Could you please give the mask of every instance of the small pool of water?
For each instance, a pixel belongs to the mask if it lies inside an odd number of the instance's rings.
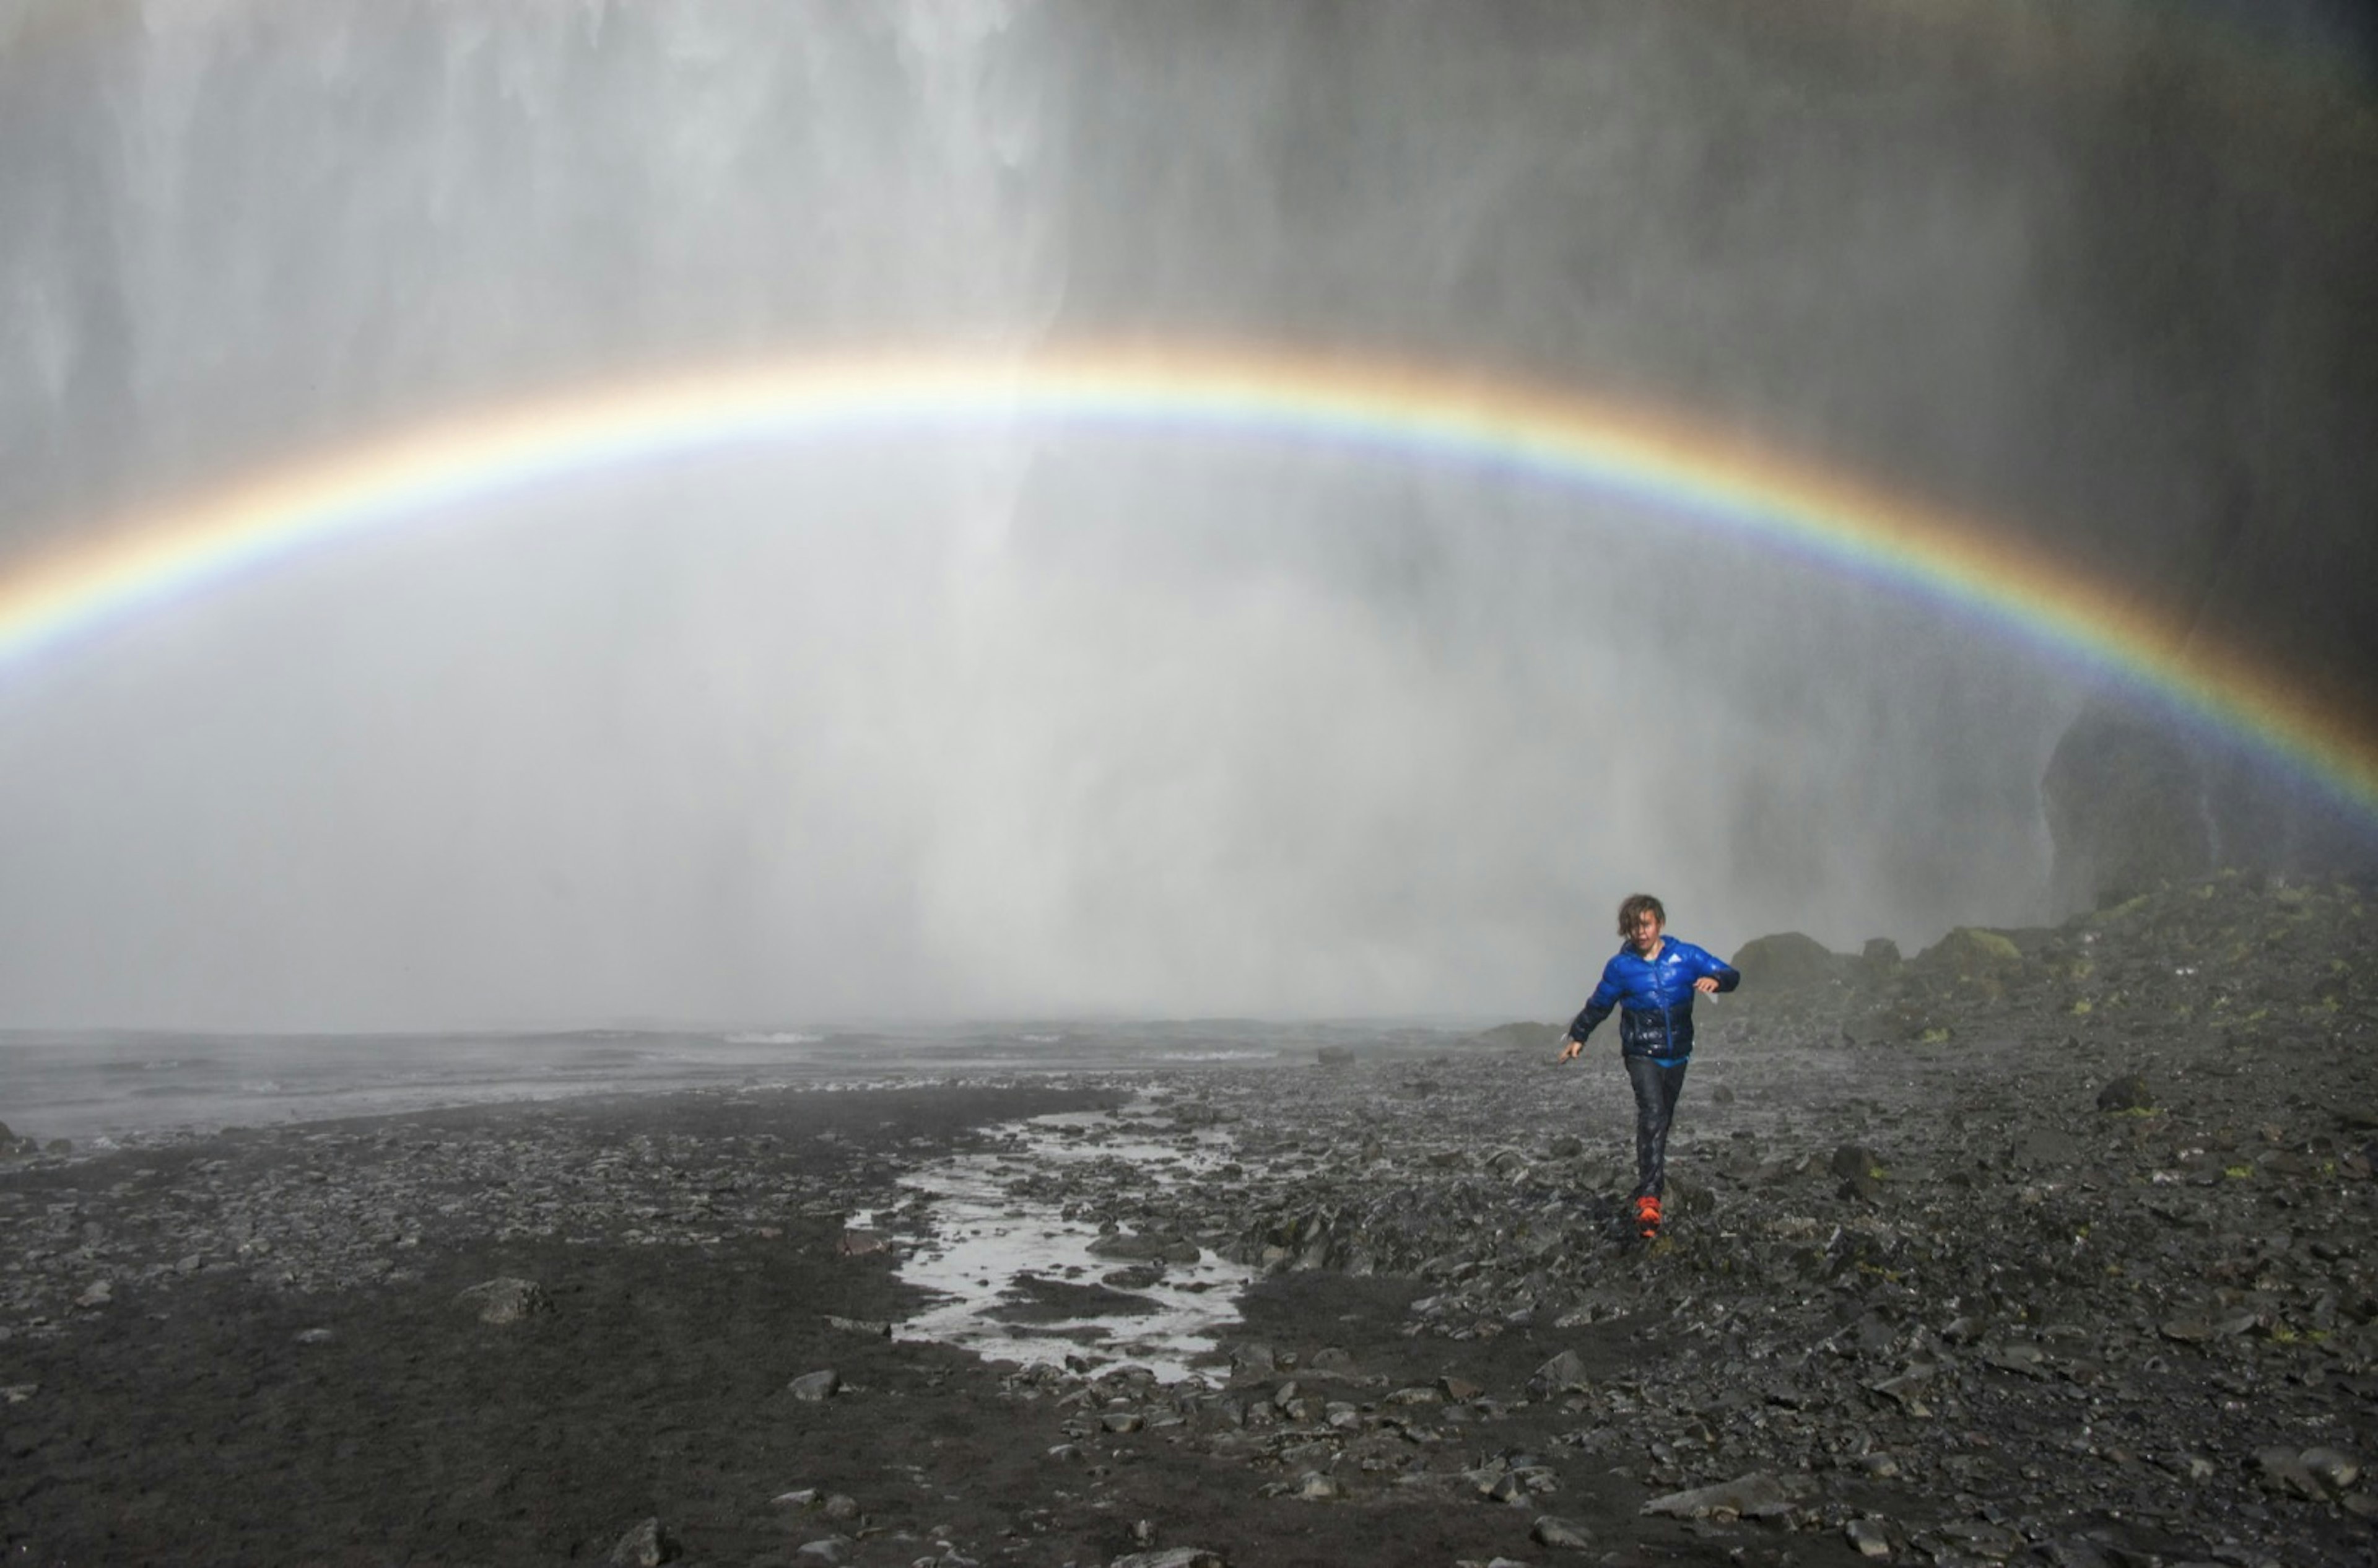
[[[944,1161],[903,1179],[903,1185],[929,1199],[932,1238],[905,1259],[898,1276],[940,1297],[938,1304],[897,1327],[898,1337],[952,1344],[990,1358],[1029,1365],[1128,1361],[1170,1382],[1197,1375],[1195,1362],[1218,1349],[1217,1335],[1238,1320],[1238,1297],[1257,1272],[1201,1249],[1195,1262],[1125,1259],[1092,1253],[1099,1228],[1063,1213],[1075,1184],[1061,1182],[1064,1196],[1029,1193],[1032,1178],[1096,1160],[1123,1160],[1161,1187],[1224,1164],[1235,1152],[1228,1134],[1213,1128],[1159,1135],[1131,1127],[1153,1109],[1144,1103],[1120,1110],[1055,1114],[995,1129],[1004,1146]]]

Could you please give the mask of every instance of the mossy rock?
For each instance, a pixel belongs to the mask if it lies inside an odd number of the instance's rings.
[[[2002,934],[1979,928],[1959,927],[1912,961],[1912,968],[1930,977],[2001,984],[2021,973],[2024,960],[2017,945]]]
[[[1826,949],[1815,940],[1798,932],[1785,932],[1759,937],[1745,944],[1735,955],[1731,964],[1742,974],[1746,985],[1756,989],[1789,990],[1824,986],[1839,979],[1851,961]]]

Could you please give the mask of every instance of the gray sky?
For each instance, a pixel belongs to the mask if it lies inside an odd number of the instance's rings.
[[[1355,349],[1637,397],[2022,533],[2339,685],[2369,669],[2370,509],[2378,139],[2355,35],[2303,6],[2293,28],[2232,31],[2139,7],[1688,5],[1085,6],[1014,2],[893,6],[188,4],[145,13],[17,4],[0,30],[0,542],[30,552],[128,508],[465,409],[748,356],[925,342],[1001,353],[1110,334]],[[2038,772],[2091,675],[1935,607],[1659,515],[1457,471],[1272,444],[990,430],[667,463],[439,514],[179,604],[0,676],[0,1024],[352,1027],[1062,1012],[1566,1012],[1592,979],[1619,896],[1648,886],[1709,946],[1796,927],[1837,946],[2047,916]]]

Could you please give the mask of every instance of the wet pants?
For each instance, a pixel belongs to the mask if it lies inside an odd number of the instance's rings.
[[[1664,1153],[1673,1116],[1689,1062],[1680,1060],[1669,1066],[1649,1057],[1627,1056],[1623,1058],[1632,1085],[1638,1111],[1637,1134],[1639,1182],[1630,1197],[1661,1196],[1664,1187]]]

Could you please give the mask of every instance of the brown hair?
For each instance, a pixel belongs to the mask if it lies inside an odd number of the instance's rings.
[[[1639,916],[1647,912],[1652,915],[1663,928],[1666,924],[1665,909],[1657,896],[1647,893],[1636,893],[1626,898],[1619,906],[1617,916],[1617,931],[1622,938],[1632,938],[1634,925]]]

